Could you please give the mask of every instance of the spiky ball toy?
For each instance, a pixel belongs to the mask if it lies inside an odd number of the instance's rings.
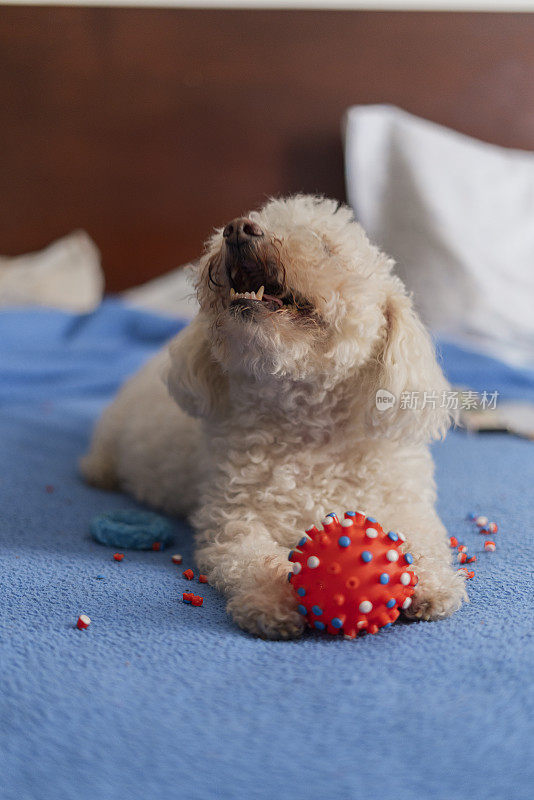
[[[300,614],[305,615],[310,627],[333,634],[343,633],[346,637],[353,638],[359,633],[375,633],[381,628],[388,628],[398,617],[401,609],[406,609],[411,605],[414,588],[418,580],[411,566],[414,557],[399,550],[406,538],[401,534],[391,531],[386,534],[376,520],[360,512],[347,512],[341,523],[335,514],[328,515],[323,521],[323,531],[312,525],[289,555],[293,570],[288,577],[298,597]]]

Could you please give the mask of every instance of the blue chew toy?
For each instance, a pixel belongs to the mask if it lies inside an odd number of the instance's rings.
[[[173,526],[166,518],[153,512],[130,509],[103,513],[95,516],[92,520],[90,526],[90,531],[93,538],[100,543],[118,548],[140,550],[161,549],[172,540]],[[159,548],[153,546],[159,544]]]

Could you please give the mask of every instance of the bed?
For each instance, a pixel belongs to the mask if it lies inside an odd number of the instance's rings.
[[[86,446],[93,420],[121,382],[183,323],[132,309],[110,298],[92,314],[79,316],[50,310],[11,310],[0,313],[0,414],[2,513],[0,521],[2,593],[0,622],[3,798],[165,798],[306,797],[461,798],[527,798],[531,795],[532,665],[532,494],[534,467],[531,442],[503,434],[473,436],[457,431],[436,447],[440,511],[451,534],[466,542],[479,559],[469,588],[471,602],[452,618],[438,623],[397,624],[390,631],[350,642],[308,633],[299,642],[263,642],[241,632],[226,617],[223,599],[210,587],[203,587],[204,607],[196,608],[181,603],[181,592],[189,588],[169,554],[182,552],[185,566],[192,565],[190,531],[185,523],[176,519],[174,547],[164,552],[127,552],[122,563],[89,537],[89,522],[96,512],[134,506],[128,498],[86,487],[77,474],[75,462]],[[482,538],[465,517],[473,509],[499,522],[496,552],[480,554]],[[465,350],[461,368],[455,353],[447,370],[455,381],[489,367],[480,356]],[[498,378],[492,370],[485,376],[508,397],[516,394],[508,374]],[[89,614],[92,625],[83,632],[74,627],[79,613]]]
[[[175,520],[173,548],[160,552],[128,552],[121,563],[88,535],[92,516],[102,511],[136,507],[128,497],[90,488],[80,480],[76,466],[98,414],[124,380],[188,321],[135,307],[116,294],[86,314],[42,308],[5,308],[0,311],[0,564],[0,752],[4,800],[137,800],[273,798],[420,800],[527,800],[533,787],[532,598],[534,458],[530,440],[501,433],[473,435],[457,429],[435,447],[440,513],[451,533],[477,553],[476,577],[469,582],[470,602],[450,619],[433,623],[398,623],[389,630],[351,642],[309,632],[297,642],[267,642],[245,635],[228,620],[221,595],[203,586],[204,605],[197,609],[180,602],[187,585],[169,555],[180,551],[185,566],[192,565],[191,532],[185,521]],[[15,252],[37,247],[75,225],[84,224],[100,246],[109,290],[130,287],[194,256],[210,226],[258,200],[263,192],[315,189],[340,196],[344,194],[340,125],[342,111],[354,101],[387,99],[478,136],[525,148],[534,145],[532,118],[524,111],[534,83],[521,87],[521,100],[503,90],[510,79],[531,69],[533,19],[527,15],[295,14],[248,12],[229,13],[92,9],[1,9],[0,28],[12,71],[21,68],[21,42],[31,43],[32,64],[20,75],[39,135],[37,146],[16,102],[10,105],[3,135],[21,143],[1,180],[18,175],[28,156],[27,182],[15,180],[7,194],[19,225],[0,220],[0,249]],[[279,55],[300,34],[292,59],[332,56],[332,64],[303,78],[288,70],[290,61],[269,62],[269,84],[261,84],[271,104],[287,73],[293,76],[279,111],[286,124],[262,135],[261,113],[238,141],[244,159],[230,162],[215,180],[208,138],[189,143],[201,173],[181,172],[180,156],[173,167],[185,181],[161,180],[170,163],[171,143],[135,126],[129,143],[106,135],[149,109],[181,128],[166,92],[180,75],[179,98],[190,122],[206,118],[192,96],[199,86],[216,109],[223,143],[235,128],[236,80],[260,42],[258,34]],[[444,369],[454,385],[498,391],[505,400],[534,398],[534,369],[509,365],[457,342],[438,342]],[[474,510],[499,523],[496,552],[482,553],[482,538],[465,516]],[[339,69],[347,64],[355,77],[364,64],[375,77],[371,88],[340,86]],[[202,73],[188,42],[209,30]],[[46,211],[34,218],[21,212],[52,175],[38,203]],[[243,89],[251,98],[262,74],[255,61]],[[226,112],[214,93],[227,80],[233,87]],[[327,98],[320,123],[310,85]],[[59,118],[55,145],[48,138],[52,108]],[[137,116],[130,103],[139,96],[152,99]],[[93,619],[87,631],[75,628],[80,612]],[[295,148],[295,131],[306,130],[306,146]],[[238,40],[231,33],[241,19],[247,35]],[[229,54],[220,82],[214,68]],[[64,82],[58,79],[65,64],[74,65]],[[421,58],[435,67],[421,76]],[[392,46],[377,51],[373,43],[385,40]],[[154,47],[142,49],[147,31]],[[81,80],[88,91],[73,95]],[[132,154],[144,157],[133,170]],[[3,92],[10,80],[0,71]],[[258,164],[259,145],[267,155]],[[115,91],[124,99],[114,107]]]

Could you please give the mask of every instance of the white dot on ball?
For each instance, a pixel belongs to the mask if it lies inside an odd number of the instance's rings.
[[[371,538],[375,538],[379,535],[377,530],[372,528],[368,528],[365,532],[367,537]]]
[[[302,566],[300,563],[296,562],[293,565],[293,574],[298,574],[301,572]]]
[[[323,526],[329,525],[333,523],[334,521],[332,517],[325,517],[322,521]]]
[[[312,556],[308,558],[307,563],[308,567],[313,569],[314,568],[318,567],[320,562],[319,558],[315,556]]]
[[[354,524],[353,523],[352,519],[345,519],[341,521],[341,525],[344,527],[350,527]]]
[[[401,532],[397,532],[400,540],[403,542],[407,541],[406,540],[406,537]]]
[[[369,613],[372,609],[372,603],[367,600],[363,600],[359,605],[359,611],[362,613]]]
[[[406,598],[402,605],[402,609],[406,609],[409,608],[412,603],[412,599],[413,598],[409,597],[407,598]]]
[[[410,582],[410,577],[409,573],[405,572],[401,574],[400,578],[400,582],[404,585],[408,585]]]
[[[366,622],[362,620],[357,623],[357,628],[361,628],[365,626]]]
[[[395,550],[391,549],[389,550],[388,550],[386,554],[386,558],[391,562],[396,562],[399,558],[399,553]]]

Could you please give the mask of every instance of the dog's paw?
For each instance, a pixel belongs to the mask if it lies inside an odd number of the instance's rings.
[[[265,639],[291,639],[301,635],[305,626],[304,620],[297,610],[297,601],[287,579],[287,569],[274,566],[271,560],[267,560],[254,586],[237,592],[231,596],[227,604],[227,612],[240,627],[247,632]]]
[[[425,620],[436,620],[446,618],[459,609],[463,602],[468,600],[465,584],[465,576],[462,572],[455,571],[447,567],[434,572],[430,572],[427,576],[419,574],[419,581],[415,589],[412,603],[405,613],[407,617]]]

